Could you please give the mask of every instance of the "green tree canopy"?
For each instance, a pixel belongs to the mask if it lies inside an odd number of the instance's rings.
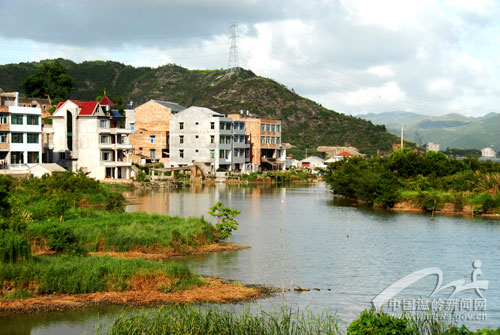
[[[52,105],[52,99],[56,98],[64,100],[68,99],[71,92],[75,89],[76,83],[74,79],[66,73],[67,69],[59,61],[55,61],[51,62],[46,62],[34,73],[26,75],[21,85],[28,97],[38,97],[47,98]]]

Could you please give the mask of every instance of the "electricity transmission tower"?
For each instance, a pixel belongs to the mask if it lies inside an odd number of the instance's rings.
[[[230,38],[229,36],[230,44],[230,50],[229,54],[228,67],[227,71],[228,73],[235,72],[239,71],[239,66],[238,51],[237,42],[238,36],[237,34],[238,26],[236,22],[232,22],[230,26]]]

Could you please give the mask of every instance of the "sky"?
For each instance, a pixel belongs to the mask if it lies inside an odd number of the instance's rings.
[[[112,60],[135,66],[156,67],[171,63],[192,69],[219,69],[228,67],[230,44],[230,24],[236,22],[238,26],[237,46],[239,65],[261,76],[276,80],[299,94],[341,113],[354,115],[395,111],[404,111],[433,115],[459,113],[471,116],[481,116],[491,112],[500,112],[500,0],[311,0],[305,1],[285,0],[22,0],[1,0],[2,26],[0,30],[0,65],[61,57],[78,62],[89,60]]]

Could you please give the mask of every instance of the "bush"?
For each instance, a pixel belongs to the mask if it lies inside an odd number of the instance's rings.
[[[5,263],[15,263],[24,260],[31,258],[31,251],[29,242],[25,236],[21,235],[9,230],[0,230],[0,262]]]
[[[54,222],[40,223],[28,225],[28,234],[31,239],[43,245],[44,244],[51,250],[58,252],[63,252],[71,254],[81,254],[86,253],[80,244],[72,230],[67,224]]]
[[[356,320],[351,323],[347,330],[347,335],[384,335],[388,334],[409,335],[413,334],[412,328],[406,318],[399,318],[388,315],[382,312],[376,312],[372,309],[370,310],[364,310]]]

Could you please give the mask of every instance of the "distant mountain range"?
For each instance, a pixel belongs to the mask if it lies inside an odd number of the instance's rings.
[[[70,98],[94,100],[104,88],[113,96],[120,96],[126,101],[134,100],[134,107],[151,99],[174,101],[186,107],[194,105],[207,107],[222,113],[238,113],[242,110],[248,110],[255,115],[266,118],[282,119],[283,141],[291,143],[297,147],[289,151],[301,156],[307,147],[310,153],[318,146],[354,146],[365,154],[390,153],[394,143],[399,143],[399,138],[387,132],[384,126],[376,126],[365,120],[330,110],[308,99],[302,97],[276,81],[255,75],[252,71],[242,69],[238,73],[228,74],[223,70],[190,70],[171,64],[156,68],[142,67],[134,67],[111,61],[89,61],[77,63],[64,59],[57,59],[68,68],[68,72],[76,81],[77,86]],[[36,62],[2,65],[0,69],[0,87],[5,91],[22,91],[20,85],[26,74],[34,72],[43,62]]]
[[[470,117],[455,113],[441,116],[432,116],[401,111],[394,111],[377,114],[372,113],[358,116],[375,124],[385,125],[387,130],[396,135],[401,135],[401,125],[404,124],[404,138],[417,144],[422,145],[428,142],[432,142],[440,145],[441,151],[450,148],[479,149],[492,145],[497,152],[500,148],[500,113],[490,113],[481,117]]]

